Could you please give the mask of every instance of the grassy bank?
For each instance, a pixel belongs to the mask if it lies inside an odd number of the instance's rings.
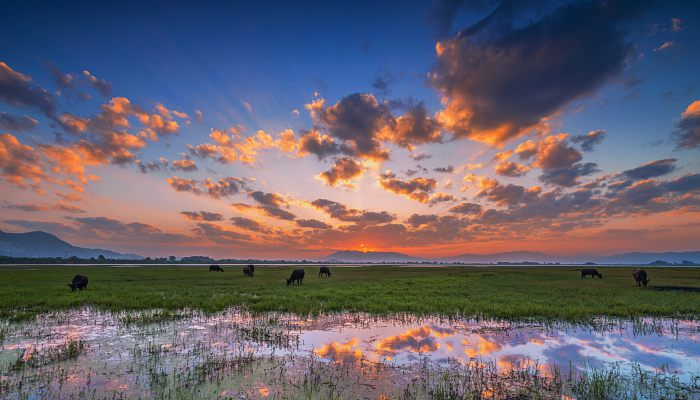
[[[243,306],[253,311],[286,311],[300,313],[339,311],[359,311],[379,314],[408,312],[422,314],[438,314],[479,316],[511,319],[532,318],[576,320],[602,315],[619,317],[693,315],[700,313],[700,268],[646,268],[651,280],[649,288],[636,288],[631,275],[631,268],[598,267],[605,279],[581,279],[576,267],[434,267],[404,268],[392,266],[369,266],[358,268],[331,267],[333,278],[317,278],[318,267],[307,267],[303,287],[286,287],[285,281],[294,267],[257,267],[254,279],[244,277],[240,267],[224,267],[225,273],[207,272],[207,267],[153,266],[130,268],[116,268],[105,266],[0,266],[0,316],[19,318],[37,313],[88,305],[108,310],[167,309],[194,308],[209,312],[218,311],[230,306]],[[71,293],[66,285],[76,273],[87,274],[90,282],[87,291]]]

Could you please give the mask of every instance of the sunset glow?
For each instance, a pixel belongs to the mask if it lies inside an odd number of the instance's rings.
[[[700,231],[700,98],[697,72],[700,64],[698,6],[682,2],[547,2],[542,8],[464,5],[452,15],[427,2],[408,7],[390,3],[214,4],[191,6],[49,4],[39,8],[23,1],[5,5],[0,26],[0,228],[4,232],[46,231],[75,245],[149,256],[205,255],[218,258],[315,259],[339,250],[400,252],[423,258],[528,250],[564,255],[696,250]],[[328,351],[355,353],[350,342]],[[473,343],[478,352],[490,350]]]

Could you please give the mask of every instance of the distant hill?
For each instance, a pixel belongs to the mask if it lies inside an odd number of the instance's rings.
[[[337,251],[321,259],[322,261],[349,262],[354,263],[377,262],[415,262],[426,261],[424,259],[419,258],[396,252],[372,252],[350,251]]]
[[[140,259],[144,257],[133,254],[124,254],[102,249],[94,249],[77,247],[70,244],[49,233],[38,231],[22,233],[9,233],[0,231],[0,255],[12,257],[21,257],[44,258],[58,257],[67,258],[74,256],[87,259],[101,255],[107,258],[118,259]]]
[[[682,263],[687,260],[696,263],[700,263],[700,251],[692,251],[688,252],[633,252],[603,257],[592,257],[592,261],[601,264],[647,264],[659,261],[670,263]]]
[[[507,252],[487,254],[482,255],[469,253],[455,256],[443,258],[442,261],[469,263],[480,264],[488,264],[502,262],[518,263],[519,262],[533,262],[544,263],[559,262],[559,258],[548,254],[528,251],[515,251],[511,252]]]
[[[348,251],[338,251],[320,260],[334,262],[354,262],[358,263],[373,262],[420,262],[424,261],[455,262],[469,264],[525,263],[543,263],[582,264],[617,264],[644,265],[652,263],[657,263],[656,265],[682,264],[691,265],[691,262],[696,263],[700,262],[700,251],[688,252],[646,253],[639,252],[605,256],[591,255],[569,256],[557,256],[539,252],[519,251],[484,254],[463,254],[449,257],[432,259],[415,257],[397,252],[370,252]]]

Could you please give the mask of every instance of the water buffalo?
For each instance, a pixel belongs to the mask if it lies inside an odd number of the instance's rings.
[[[251,264],[252,265],[248,265],[249,271],[250,269],[250,275],[248,276],[252,277],[254,276],[255,268],[255,266]]]
[[[71,288],[71,292],[74,292],[76,288],[82,291],[82,290],[87,288],[88,281],[88,277],[84,275],[78,274],[73,277],[72,283],[71,283],[67,285]]]
[[[253,276],[253,272],[251,271],[250,266],[244,266],[243,268],[243,272],[244,276],[248,276],[251,277]]]
[[[646,271],[641,269],[634,269],[632,273],[634,279],[637,287],[642,286],[646,287],[649,281]]]
[[[224,272],[224,270],[218,265],[211,265],[209,268],[209,272]]]
[[[305,273],[304,269],[294,269],[290,278],[286,280],[287,282],[287,286],[291,285],[292,283],[296,281],[298,285],[301,285],[304,278]]]
[[[325,275],[330,278],[331,277],[331,273],[329,267],[320,267],[319,273],[319,277],[321,277],[324,275]]]
[[[596,276],[601,279],[603,278],[602,274],[597,271],[597,269],[582,269],[581,272],[581,278],[583,278],[589,275],[592,277],[596,277]]]

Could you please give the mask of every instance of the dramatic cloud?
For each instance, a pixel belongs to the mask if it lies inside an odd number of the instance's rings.
[[[343,153],[350,153],[349,149],[338,145],[333,138],[326,134],[322,134],[316,130],[312,130],[308,131],[302,131],[298,146],[298,151],[300,156],[311,154],[315,155],[320,160]]]
[[[569,167],[561,168],[547,169],[539,176],[539,180],[547,184],[550,184],[567,187],[572,187],[579,184],[579,178],[589,175],[599,171],[597,163],[583,163],[585,164],[578,163]]]
[[[219,199],[223,197],[226,197],[240,193],[245,187],[245,181],[239,178],[230,177],[220,178],[217,182],[214,182],[208,178],[205,178],[203,184],[209,196],[215,199]]]
[[[625,41],[625,23],[638,14],[646,2],[624,1],[615,2],[587,1],[566,4],[541,17],[534,15],[523,3],[505,1],[500,3],[490,15],[461,31],[456,37],[439,42],[436,47],[438,60],[437,66],[430,76],[433,85],[440,91],[445,108],[437,115],[441,124],[458,136],[496,145],[536,129],[543,129],[547,119],[573,100],[590,94],[621,71],[633,47]]]
[[[396,118],[395,127],[395,131],[385,131],[384,134],[390,133],[389,139],[401,147],[411,150],[417,145],[428,143],[436,143],[442,141],[442,133],[440,125],[434,118],[429,115],[423,103],[419,103],[417,106],[413,107],[405,114]]]
[[[167,179],[167,183],[177,191],[180,192],[190,192],[196,194],[200,194],[201,192],[197,181],[192,179],[182,178],[176,176]]]
[[[525,175],[530,169],[529,167],[519,163],[511,161],[504,161],[496,165],[495,171],[498,175],[512,177],[519,177]]]
[[[569,134],[562,133],[547,136],[534,142],[529,140],[520,144],[511,152],[498,153],[503,157],[496,157],[503,162],[496,166],[496,172],[501,175],[514,177],[521,176],[529,171],[533,166],[542,170],[539,180],[547,184],[569,187],[579,184],[579,178],[592,174],[598,171],[596,163],[579,163],[583,158],[582,153],[568,143]],[[506,160],[513,154],[517,155],[522,160],[535,160],[528,166]],[[601,137],[597,133],[596,137]]]
[[[254,191],[247,194],[258,203],[263,206],[272,207],[279,207],[288,205],[288,202],[284,198],[284,197],[276,193],[270,193],[259,191]]]
[[[321,221],[314,219],[299,219],[295,221],[297,225],[298,226],[303,228],[324,229],[330,229],[333,227],[332,226],[322,221]]]
[[[9,131],[15,132],[27,131],[33,129],[38,123],[38,121],[32,118],[24,116],[17,116],[1,112],[0,113],[0,129],[5,129]]]
[[[167,168],[169,164],[168,160],[162,157],[158,160],[145,163],[139,159],[135,161],[136,166],[139,168],[140,172],[145,174],[151,172],[158,171]]]
[[[511,184],[504,185],[494,179],[484,178],[480,178],[478,182],[479,191],[476,197],[485,198],[500,206],[506,206],[511,207],[530,200],[534,198],[541,192],[541,188],[536,186],[528,189],[522,186]]]
[[[111,85],[108,81],[94,77],[89,71],[85,70],[82,72],[83,76],[94,89],[101,93],[104,97],[108,98],[111,94],[111,89],[112,91]]]
[[[280,133],[279,137],[276,139],[264,131],[260,130],[254,135],[245,137],[241,136],[242,126],[231,127],[228,132],[221,130],[212,130],[209,136],[214,143],[205,143],[197,145],[187,145],[188,150],[191,155],[201,158],[209,158],[223,164],[228,164],[237,161],[246,164],[252,165],[257,162],[259,150],[276,148],[288,152],[294,149],[295,144],[293,140],[294,135],[291,130],[286,130]]]
[[[245,217],[231,217],[230,220],[234,226],[247,230],[257,232],[266,233],[271,231],[264,225],[252,219]]]
[[[181,213],[183,216],[185,218],[192,221],[207,221],[211,222],[216,221],[222,221],[224,218],[222,214],[218,213],[203,211],[182,211]]]
[[[248,235],[228,229],[219,225],[205,222],[201,222],[191,231],[196,235],[204,240],[222,244],[236,244],[245,243],[251,239]]]
[[[675,163],[677,159],[664,159],[646,163],[638,167],[624,171],[620,174],[631,180],[642,180],[665,175],[675,171],[676,169]]]
[[[296,215],[292,213],[277,207],[267,206],[260,206],[259,209],[269,216],[280,219],[290,221],[294,220],[296,217]]]
[[[461,214],[477,214],[481,212],[483,208],[481,205],[473,203],[464,202],[451,208],[450,207],[450,212]]]
[[[690,104],[687,108],[681,115],[681,117],[677,124],[677,129],[673,134],[679,148],[685,148],[690,149],[700,146],[700,99]]]
[[[331,217],[346,222],[354,222],[360,224],[381,224],[390,222],[395,220],[395,216],[385,211],[378,212],[361,210],[349,208],[341,203],[325,199],[318,199],[311,202],[312,206],[327,213]]]
[[[396,77],[388,70],[384,70],[380,75],[376,77],[371,86],[382,93],[387,94],[390,92],[389,87],[392,84],[396,81]]]
[[[324,181],[327,185],[335,187],[339,184],[343,184],[344,186],[352,188],[354,186],[349,182],[354,179],[361,177],[364,171],[363,166],[359,163],[348,157],[344,157],[335,161],[330,170],[322,172],[319,176],[320,179]]]
[[[138,222],[124,223],[118,220],[106,217],[82,217],[72,219],[77,223],[78,228],[83,234],[122,241],[135,242],[143,241],[159,243],[160,242],[185,242],[191,239],[185,235],[164,232],[160,229],[152,225]]]
[[[142,172],[160,169],[164,165],[156,163],[145,164],[136,159],[135,152],[147,146],[147,140],[156,141],[162,137],[176,133],[180,127],[171,115],[171,111],[160,104],[156,104],[156,113],[149,114],[123,97],[117,97],[100,106],[100,112],[88,119],[68,113],[60,114],[59,123],[72,138],[76,137],[77,141],[56,146],[43,145],[43,150],[58,168],[67,171],[80,169],[84,171],[86,166],[106,164],[125,165],[135,163]],[[137,132],[130,132],[133,121],[139,121],[143,128]]]
[[[430,200],[430,194],[437,188],[437,181],[429,178],[413,178],[409,180],[402,180],[397,178],[395,174],[390,171],[388,171],[380,175],[379,183],[382,188],[388,191],[405,196],[411,199],[426,203]]]
[[[49,92],[33,83],[30,77],[14,70],[4,62],[0,61],[0,98],[13,107],[35,109],[40,111],[50,118],[55,118],[56,106],[55,98]]]
[[[389,157],[388,151],[383,148],[379,140],[381,136],[391,136],[385,131],[393,128],[395,121],[388,107],[379,103],[373,95],[369,94],[356,93],[345,97],[334,105],[326,108],[322,99],[307,105],[307,109],[311,112],[313,120],[335,138],[340,140],[347,147],[346,154],[372,159],[384,160]]]
[[[12,203],[4,201],[4,208],[11,209],[19,210],[27,212],[39,212],[48,211],[52,210],[55,211],[79,214],[85,213],[85,210],[81,209],[80,208],[62,203],[52,204],[32,204]]]
[[[548,136],[539,143],[535,165],[544,170],[550,170],[566,168],[570,167],[582,159],[582,154],[577,150],[569,145],[566,141],[568,135],[564,134]]]
[[[444,173],[450,173],[454,172],[454,167],[450,165],[450,166],[443,167],[439,167],[435,168],[434,169],[435,172]]]
[[[74,88],[74,80],[75,78],[72,74],[64,73],[53,63],[48,61],[44,63],[51,74],[57,86],[61,89]]]
[[[0,134],[0,175],[10,183],[23,188],[29,187],[39,191],[41,183],[49,177],[44,171],[44,167],[36,151],[33,147],[23,144],[14,136],[10,134]]]
[[[152,225],[139,222],[126,223],[112,218],[104,217],[83,217],[79,218],[71,218],[69,224],[53,222],[18,220],[9,220],[4,222],[23,227],[27,229],[47,231],[62,237],[86,238],[97,239],[129,244],[148,243],[152,244],[161,243],[165,244],[174,243],[185,243],[191,240],[190,236],[166,232]]]
[[[296,215],[281,208],[284,206],[288,206],[288,201],[282,196],[276,193],[270,193],[259,191],[251,191],[247,194],[260,205],[256,206],[253,206],[241,203],[237,203],[233,204],[234,207],[242,211],[250,210],[251,209],[256,210],[268,216],[279,219],[289,221],[293,221],[296,217]]]
[[[571,138],[571,141],[574,143],[580,144],[583,151],[589,152],[593,151],[595,146],[599,144],[605,139],[606,135],[606,130],[597,130],[595,131],[591,131],[584,135],[576,135]]]
[[[198,169],[196,164],[194,160],[188,159],[183,159],[181,160],[174,160],[172,163],[172,169],[175,170],[180,170],[186,172],[192,171],[196,171]]]
[[[447,193],[435,193],[434,195],[430,197],[429,203],[431,206],[434,205],[442,203],[454,202],[458,200],[456,198],[454,195]]]
[[[205,178],[201,183],[195,180],[175,176],[167,179],[168,184],[177,191],[182,192],[190,192],[198,195],[205,194],[217,200],[226,197],[232,196],[242,192],[247,187],[245,181],[239,178],[229,177],[222,178],[215,182],[209,178]]]

